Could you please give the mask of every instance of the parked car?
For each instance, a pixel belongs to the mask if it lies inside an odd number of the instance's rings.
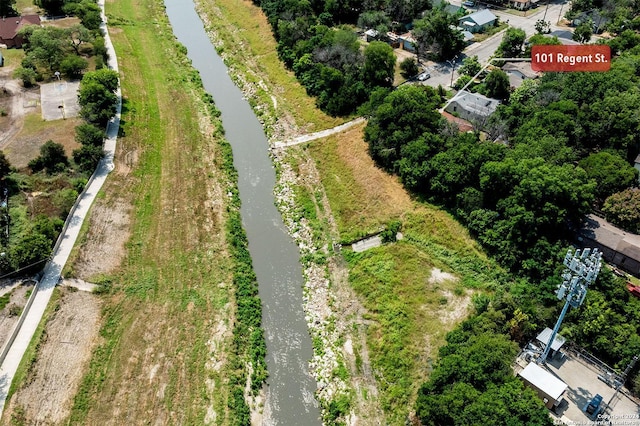
[[[472,1],[465,1],[461,4],[465,7],[472,7],[476,4]]]
[[[601,409],[602,401],[603,397],[599,394],[596,394],[591,400],[585,407],[584,410],[588,416],[590,416],[593,420],[597,416]]]
[[[426,72],[424,72],[418,75],[418,80],[420,81],[424,81],[430,78],[431,77],[430,73]]]

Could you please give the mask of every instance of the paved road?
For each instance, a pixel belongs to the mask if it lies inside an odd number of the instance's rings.
[[[560,0],[558,1],[552,1],[548,6],[548,10],[545,5],[534,12],[530,12],[525,16],[519,16],[508,12],[491,9],[492,13],[499,17],[500,21],[504,22],[508,21],[509,26],[523,29],[528,37],[536,33],[535,26],[536,21],[544,18],[551,23],[551,31],[560,30],[567,30],[567,27],[559,27],[557,24],[559,20],[569,9],[568,0]],[[505,29],[480,43],[474,43],[466,48],[459,57],[456,62],[456,71],[454,71],[453,82],[457,80],[459,76],[457,69],[461,64],[464,57],[477,55],[480,63],[484,65],[494,53],[502,40]],[[423,83],[435,87],[441,85],[448,88],[452,82],[451,63],[441,63],[427,62],[425,65],[431,74],[431,78]],[[450,4],[461,5],[461,1],[457,0],[450,0]]]
[[[88,211],[111,170],[114,168],[113,162],[120,119],[121,103],[121,96],[120,89],[117,90],[118,103],[116,116],[109,123],[107,127],[107,136],[104,147],[104,155],[86,189],[80,196],[75,208],[68,220],[65,232],[60,238],[57,250],[53,253],[51,261],[46,266],[43,277],[30,309],[26,313],[23,323],[0,368],[0,416],[4,408],[8,391],[19,364],[33,336],[51,296],[54,288],[60,280],[60,274],[66,262],[78,236],[80,229]],[[106,29],[106,18],[104,14],[104,0],[99,0],[99,4],[102,9],[103,28],[105,35],[105,42],[109,55],[108,65],[111,69],[118,70],[117,59],[108,33]]]

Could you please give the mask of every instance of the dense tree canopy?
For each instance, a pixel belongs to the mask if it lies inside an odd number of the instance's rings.
[[[110,118],[114,116],[116,109],[117,97],[114,92],[117,88],[118,80],[118,74],[114,71],[106,69],[102,69],[97,71],[86,73],[81,82],[79,92],[79,102],[81,107],[80,114],[85,120],[92,124],[101,125],[105,125]]]
[[[463,34],[453,25],[453,18],[441,10],[437,9],[432,11],[423,18],[415,21],[414,25],[413,34],[416,40],[418,53],[425,58],[429,54],[439,61],[453,58],[457,54],[465,47]]]
[[[426,132],[434,133],[438,131],[442,119],[436,108],[440,103],[440,98],[432,88],[425,86],[402,86],[390,94],[381,105],[376,108],[365,131],[365,140],[369,142],[370,150],[372,157],[387,169],[396,171],[398,167],[397,161],[400,160],[403,147],[411,141],[416,139]]]
[[[586,171],[588,176],[596,182],[595,196],[601,202],[609,196],[636,184],[638,180],[638,171],[633,167],[623,158],[615,152],[602,151],[597,153],[592,154],[580,161],[579,165]]]
[[[613,194],[605,200],[602,210],[605,214],[607,220],[620,227],[628,231],[635,233],[640,233],[640,190],[636,188],[631,189],[626,189],[618,193]]]

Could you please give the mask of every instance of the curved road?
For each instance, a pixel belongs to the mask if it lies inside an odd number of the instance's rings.
[[[0,416],[4,408],[8,391],[19,364],[33,336],[51,296],[54,288],[60,279],[60,274],[76,241],[83,222],[95,198],[114,166],[113,162],[120,119],[121,105],[121,93],[119,87],[117,91],[118,102],[116,116],[109,121],[106,131],[106,137],[104,145],[104,156],[83,192],[78,199],[65,224],[64,233],[60,236],[52,257],[45,267],[44,274],[29,310],[23,313],[24,320],[13,341],[0,368]],[[105,43],[109,56],[108,67],[118,72],[117,58],[106,27],[106,17],[104,13],[104,0],[99,0],[98,4],[102,10],[102,28],[105,34]]]

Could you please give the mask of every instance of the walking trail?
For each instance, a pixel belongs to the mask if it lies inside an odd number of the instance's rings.
[[[365,118],[360,117],[348,122],[330,129],[328,129],[313,133],[304,135],[291,139],[284,141],[277,141],[272,144],[273,149],[278,149],[296,145],[311,141],[322,138],[327,137],[334,134],[339,133],[365,121]]]
[[[62,233],[59,238],[50,261],[46,265],[43,276],[35,293],[30,309],[25,309],[20,320],[0,356],[0,417],[4,408],[8,391],[19,364],[31,340],[47,306],[54,288],[60,280],[60,275],[79,234],[83,222],[95,198],[105,181],[108,175],[114,168],[113,160],[116,146],[116,140],[119,128],[121,107],[121,93],[118,87],[117,94],[118,101],[116,114],[107,125],[104,147],[104,156],[70,213]],[[109,55],[108,64],[109,68],[118,71],[117,58],[106,27],[106,17],[104,13],[104,0],[99,0],[98,3],[102,10],[102,22],[101,26],[105,35],[105,44]]]

